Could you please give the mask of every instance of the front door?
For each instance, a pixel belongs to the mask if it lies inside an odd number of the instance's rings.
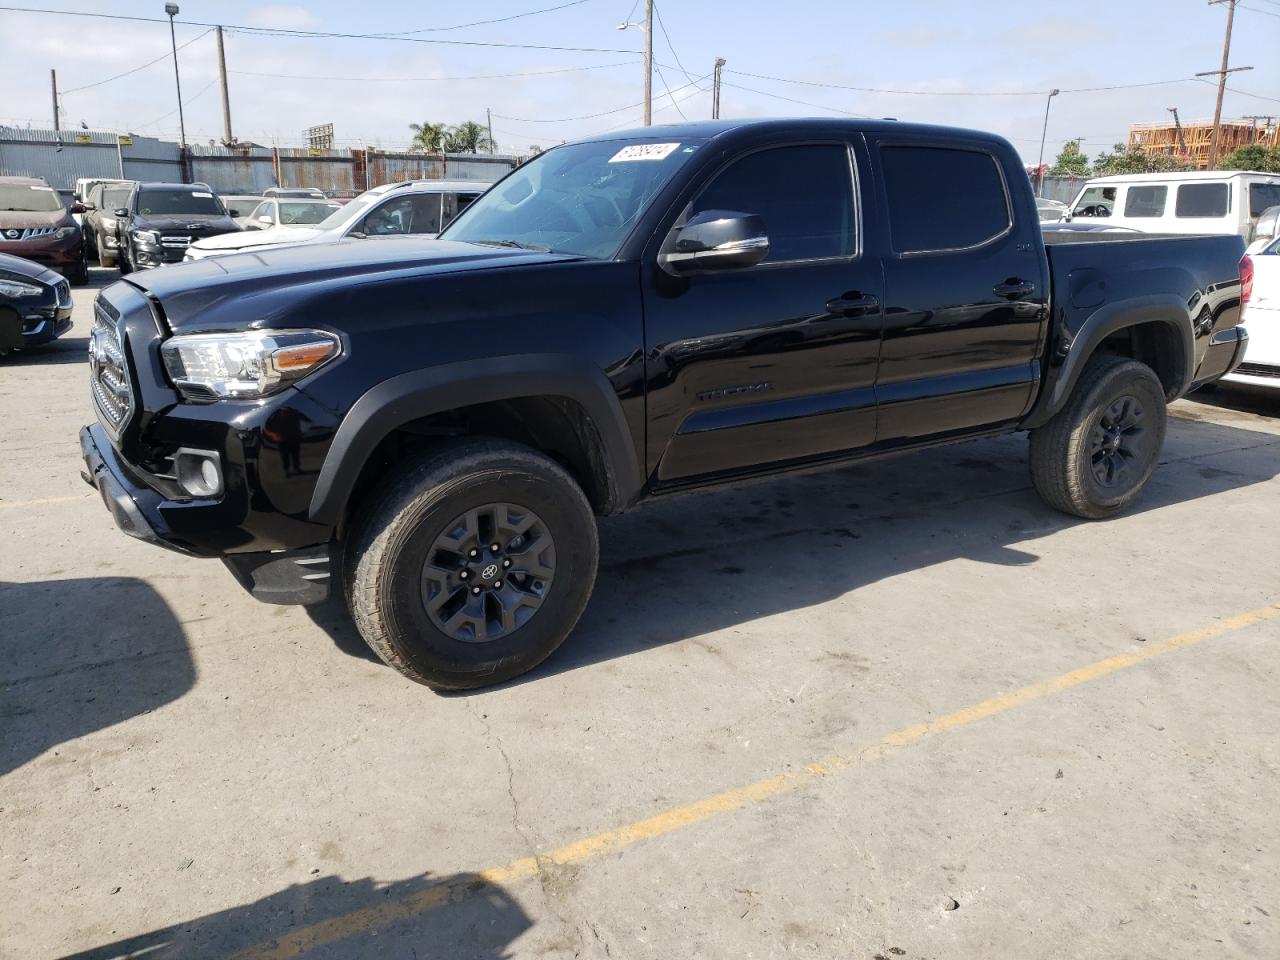
[[[836,453],[874,443],[876,428],[874,384],[881,323],[881,278],[879,261],[862,256],[863,199],[859,192],[860,142],[841,140],[759,148],[729,161],[689,203],[688,214],[714,209],[761,216],[771,245],[767,257],[755,267],[711,271],[677,279],[657,270],[645,272],[646,372],[648,384],[648,466],[658,483],[679,482]]]

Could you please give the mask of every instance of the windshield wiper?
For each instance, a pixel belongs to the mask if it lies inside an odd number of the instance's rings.
[[[536,252],[547,253],[555,252],[551,247],[537,244],[526,243],[508,239],[485,239],[471,241],[478,244],[522,249]]]

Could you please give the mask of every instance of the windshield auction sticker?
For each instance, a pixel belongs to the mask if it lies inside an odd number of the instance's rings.
[[[659,161],[664,159],[680,147],[680,143],[649,143],[647,144],[635,144],[627,146],[618,151],[608,162],[612,163],[642,161]]]

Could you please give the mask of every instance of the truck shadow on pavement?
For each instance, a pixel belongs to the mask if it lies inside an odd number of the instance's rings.
[[[323,876],[306,883],[293,885],[253,902],[65,956],[61,960],[116,960],[123,957],[145,957],[149,960],[221,957],[254,958],[264,955],[309,958],[392,957],[461,960],[501,960],[515,955],[507,949],[533,925],[529,917],[507,890],[473,873],[437,877],[423,876],[387,885],[365,878],[347,882],[336,876]]]
[[[105,577],[18,583],[0,580],[0,775],[4,775],[55,747],[150,711],[179,698],[194,686],[196,671],[181,624],[159,594],[145,582],[133,578]],[[76,748],[63,759],[72,764],[91,754],[92,748]]]
[[[875,582],[958,559],[1008,566],[1031,565],[1039,559],[1021,544],[1088,522],[1055,512],[1040,500],[1030,484],[1026,438],[1017,434],[845,467],[789,476],[654,501],[626,515],[601,520],[600,573],[587,611],[565,644],[538,669],[505,685],[512,686],[826,602]],[[1193,405],[1181,404],[1172,417],[1161,465],[1134,508],[1117,520],[1270,480],[1280,473],[1280,435],[1205,420]],[[307,610],[344,653],[377,661],[337,601]],[[1112,543],[1105,522],[1095,525],[1100,549]]]

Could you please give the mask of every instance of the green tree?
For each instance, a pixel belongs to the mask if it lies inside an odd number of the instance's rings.
[[[1138,150],[1129,150],[1125,144],[1119,142],[1113,146],[1111,153],[1100,153],[1094,163],[1093,176],[1104,176],[1125,174],[1186,171],[1195,169],[1194,162],[1175,155],[1165,154],[1148,154]]]
[[[1081,151],[1079,142],[1074,140],[1066,142],[1049,171],[1051,175],[1060,176],[1083,177],[1089,176],[1090,168],[1088,158]]]
[[[497,145],[489,136],[485,125],[472,121],[466,121],[449,129],[445,137],[444,145],[447,152],[458,153],[496,152]]]
[[[443,123],[435,123],[425,122],[420,124],[414,123],[408,124],[414,135],[410,145],[414,149],[418,149],[431,153],[440,153],[444,152],[448,126]]]
[[[1223,170],[1239,170],[1272,173],[1280,173],[1280,147],[1270,147],[1260,144],[1252,144],[1237,149],[1225,157],[1220,165]]]

